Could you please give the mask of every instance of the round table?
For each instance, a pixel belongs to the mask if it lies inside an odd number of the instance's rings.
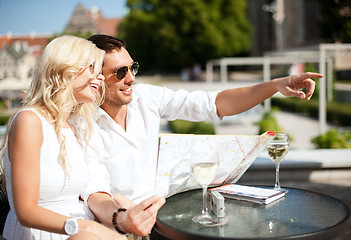
[[[206,239],[313,239],[331,239],[340,234],[348,228],[351,221],[350,214],[350,210],[344,203],[337,199],[326,195],[304,190],[291,188],[284,188],[288,191],[284,198],[272,203],[265,205],[231,199],[225,199],[225,210],[229,218],[227,224],[220,226],[214,226],[208,227],[195,223],[191,219],[194,215],[200,213],[202,208],[202,194],[201,190],[194,190],[177,194],[168,198],[165,205],[159,210],[154,231],[162,236],[171,239],[187,240]]]

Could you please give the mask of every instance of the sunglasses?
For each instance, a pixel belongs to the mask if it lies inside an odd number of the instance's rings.
[[[116,74],[115,72],[116,77],[119,81],[123,79],[127,74],[129,69],[134,76],[137,74],[139,67],[139,66],[138,62],[133,62],[132,64],[128,66],[124,66],[117,69]]]

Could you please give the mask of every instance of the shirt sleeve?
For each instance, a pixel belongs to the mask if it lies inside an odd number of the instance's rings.
[[[86,203],[90,195],[97,192],[104,192],[108,194],[112,197],[111,188],[111,181],[109,173],[104,165],[100,162],[104,157],[105,152],[106,152],[103,148],[103,143],[101,137],[99,133],[98,126],[94,123],[91,139],[87,148],[86,153],[86,160],[88,168],[89,174],[88,182],[85,188],[81,194],[81,196]]]
[[[220,119],[217,113],[217,109],[215,103],[218,92],[208,92],[197,90],[198,91],[189,92],[182,89],[175,91],[165,87],[160,87],[148,85],[149,90],[148,88],[145,92],[149,93],[148,99],[154,99],[155,104],[158,104],[159,112],[161,117],[165,119],[170,121],[178,119],[186,120],[191,121],[202,121],[207,120]]]

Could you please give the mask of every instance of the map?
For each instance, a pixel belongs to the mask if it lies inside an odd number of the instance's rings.
[[[196,181],[191,173],[191,164],[198,159],[217,157],[219,163],[216,177],[213,181],[210,186],[217,186],[238,181],[245,172],[254,161],[258,155],[266,145],[273,137],[266,133],[259,135],[214,135],[168,134],[161,134],[159,138],[159,152],[155,188],[156,193],[164,197],[168,197],[177,193],[201,187]]]

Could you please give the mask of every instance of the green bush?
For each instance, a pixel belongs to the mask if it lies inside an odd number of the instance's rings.
[[[305,70],[303,71],[308,72],[318,72],[316,64],[307,62],[306,64],[305,62]],[[315,98],[313,99],[318,99],[319,93],[319,79],[315,79],[317,78],[313,79],[316,83],[314,94],[312,95],[312,99]]]
[[[0,125],[7,125],[8,121],[11,116],[9,115],[0,115]]]
[[[267,131],[282,132],[284,132],[283,128],[279,125],[274,115],[274,111],[277,111],[275,110],[271,110],[273,111],[265,112],[262,117],[262,118],[257,124],[259,127],[259,134],[261,134]]]
[[[169,121],[169,125],[173,133],[186,134],[205,134],[214,135],[215,133],[215,128],[213,123],[207,122],[193,122],[182,120],[177,120],[173,121]]]
[[[351,134],[347,132],[341,132],[335,129],[333,129],[328,131],[324,134],[318,136],[312,139],[312,143],[318,148],[323,148],[344,149],[350,149],[351,147]]]
[[[320,80],[319,78],[313,78],[316,84],[314,93],[311,99],[315,99],[315,100],[319,98]],[[318,66],[314,63],[305,63],[305,72],[318,72]],[[333,70],[332,78],[332,82],[333,82],[337,81],[336,74],[335,70],[334,72]],[[333,98],[335,99],[336,94],[335,90],[335,86],[336,85],[332,84]]]
[[[276,106],[285,111],[294,112],[305,113],[310,117],[318,119],[319,115],[319,103],[318,99],[312,99],[309,101],[301,101],[300,99],[293,97],[287,97],[283,98],[272,98],[271,101],[273,106]],[[332,123],[342,126],[351,126],[351,104],[347,103],[334,102],[327,103],[327,120]]]

